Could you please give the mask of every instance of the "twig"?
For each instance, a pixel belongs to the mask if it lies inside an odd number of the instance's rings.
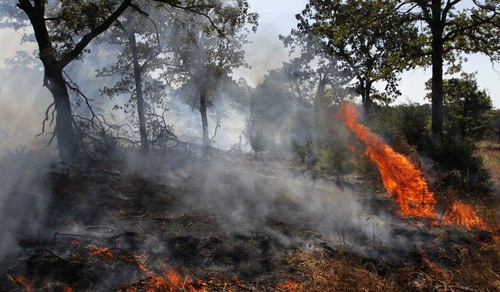
[[[85,226],[84,228],[85,230],[90,229],[108,229],[109,231],[110,232],[115,230],[115,228],[110,227],[102,225],[97,225],[93,226]]]
[[[53,236],[53,239],[55,242],[56,236],[60,235],[63,236],[70,236],[81,237],[86,236],[88,235],[80,234],[68,234],[60,233],[56,231]]]
[[[197,275],[193,270],[189,269],[188,269],[194,276],[196,278],[201,281],[205,284],[215,287],[221,287],[222,285],[208,281],[205,280]],[[224,283],[225,285],[238,287],[239,288],[243,290],[250,291],[255,291],[251,289],[250,289],[232,282],[233,283]]]
[[[107,218],[111,220],[126,219],[140,219],[146,217],[149,213],[149,211],[145,211],[147,212],[142,215],[136,216],[127,216],[115,217]]]
[[[134,256],[125,250],[121,248],[115,247],[113,248],[109,248],[104,251],[104,252],[107,251],[117,250],[122,252],[124,253],[137,264],[140,268],[143,267],[145,268],[145,266],[137,261]]]
[[[71,264],[77,265],[81,265],[83,263],[79,262],[75,262],[62,257],[56,254],[47,248],[44,250],[49,253],[55,257],[61,260]]]

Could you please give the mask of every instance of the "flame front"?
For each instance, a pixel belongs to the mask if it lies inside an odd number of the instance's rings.
[[[395,195],[397,201],[400,206],[400,216],[413,217],[436,218],[434,210],[436,202],[433,193],[429,191],[427,183],[420,169],[411,163],[408,158],[396,152],[389,146],[382,142],[381,138],[377,135],[373,133],[366,127],[356,121],[359,115],[354,105],[349,103],[341,107],[336,117],[343,120],[347,127],[352,131],[367,145],[366,154],[376,164],[380,171],[384,186],[391,195]]]
[[[444,220],[445,224],[455,224],[464,226],[468,229],[475,228],[479,228],[484,229],[487,227],[481,218],[478,217],[476,211],[469,205],[458,202],[454,202],[449,212],[444,216]]]
[[[396,152],[389,146],[384,143],[379,136],[373,133],[366,127],[357,121],[359,115],[355,107],[352,103],[347,103],[342,106],[336,116],[339,119],[343,120],[347,127],[352,131],[366,144],[367,148],[365,153],[377,166],[381,174],[384,186],[390,195],[395,195],[400,208],[399,212],[401,216],[437,219],[437,215],[434,210],[436,202],[433,192],[429,191],[428,185],[420,169],[415,166],[408,158]],[[468,229],[473,228],[487,228],[486,224],[478,216],[476,211],[469,205],[458,202],[455,202],[443,217],[443,222],[449,225],[454,224],[462,226]]]

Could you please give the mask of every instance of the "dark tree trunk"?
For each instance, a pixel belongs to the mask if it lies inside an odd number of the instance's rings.
[[[201,115],[203,134],[203,145],[207,147],[209,143],[208,130],[207,108],[207,103],[206,90],[202,89],[200,93],[200,105],[199,110]]]
[[[72,61],[78,57],[92,40],[108,29],[111,25],[129,6],[132,0],[124,0],[112,14],[99,25],[83,36],[73,49],[57,59],[55,50],[46,24],[45,11],[45,6],[47,1],[39,0],[30,1],[28,0],[17,0],[17,7],[23,11],[28,17],[33,28],[39,51],[39,57],[44,66],[44,85],[49,89],[53,96],[55,107],[57,113],[55,130],[58,143],[59,154],[59,158],[64,161],[73,162],[77,157],[77,143],[73,128],[72,110],[65,80],[63,76],[63,69]]]
[[[316,121],[315,120],[317,132],[313,133],[315,134],[314,141],[318,142],[327,136],[328,125],[326,121],[328,120],[327,114],[329,109],[325,108],[327,104],[325,100],[325,90],[328,83],[328,77],[319,75],[320,77],[317,89],[315,101]]]
[[[442,7],[441,9],[441,0],[432,0],[432,22],[430,23],[432,34],[432,82],[431,86],[432,94],[431,100],[432,104],[432,131],[436,136],[441,137],[443,133],[443,117],[444,113],[443,98],[443,65],[444,51],[443,44],[444,46],[443,34],[445,22],[441,20]]]
[[[134,31],[133,30],[127,34],[130,42],[133,61],[133,65],[134,75],[136,90],[137,106],[139,122],[139,130],[141,142],[141,153],[146,157],[149,153],[149,146],[147,136],[146,122],[144,105],[144,101],[142,85],[142,73],[141,66],[139,65],[137,45]]]
[[[371,109],[372,105],[372,101],[370,93],[372,84],[370,81],[364,81],[364,83],[361,89],[363,112],[363,116],[364,120],[368,121],[370,118]]]
[[[55,108],[57,113],[56,118],[56,124],[55,128],[60,159],[64,161],[71,162],[76,159],[77,149],[76,140],[73,128],[73,122],[72,111],[69,96],[64,78],[62,74],[62,70],[57,68],[45,68],[45,84],[52,94],[54,98]]]
[[[432,133],[440,137],[443,133],[443,117],[444,113],[443,98],[443,41],[440,33],[438,36],[433,37],[433,41],[432,44],[433,48],[432,57],[432,83],[431,87],[432,93]]]

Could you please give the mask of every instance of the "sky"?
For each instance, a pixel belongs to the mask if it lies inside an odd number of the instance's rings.
[[[283,47],[282,43],[278,38],[279,34],[286,35],[290,33],[291,29],[296,27],[297,22],[295,18],[296,14],[300,13],[308,2],[307,0],[290,0],[286,1],[278,0],[248,0],[251,10],[260,14],[258,32],[253,36],[254,44],[250,45],[246,47],[247,54],[247,60],[254,70],[254,75],[251,74],[247,77],[252,85],[258,81],[267,70],[272,69],[279,68],[284,60],[288,57],[288,53]],[[477,72],[477,81],[480,89],[486,89],[490,95],[495,108],[500,109],[500,64],[497,64],[494,69],[487,56],[479,55],[468,56],[469,61],[463,65],[463,70],[468,73]],[[400,87],[402,94],[395,103],[405,103],[409,102],[426,103],[429,101],[423,99],[426,93],[424,83],[431,78],[431,68],[420,68],[401,74],[401,80]]]
[[[262,79],[268,70],[279,68],[288,57],[288,52],[278,38],[279,34],[288,35],[297,23],[295,15],[301,12],[308,0],[248,0],[252,12],[256,12],[260,14],[258,32],[250,37],[253,42],[245,47],[247,61],[252,69],[243,69],[235,71],[235,77],[245,77],[251,85],[257,85]],[[500,108],[500,64],[493,68],[487,57],[479,55],[469,56],[469,61],[463,65],[464,71],[468,73],[477,72],[477,79],[480,89],[486,89],[491,97],[495,108]],[[402,96],[395,103],[416,102],[421,103],[428,102],[423,99],[426,93],[424,83],[431,77],[430,69],[419,68],[402,74],[401,87]],[[13,56],[14,52],[20,48],[19,44],[22,33],[4,30],[0,30],[0,68],[5,67],[4,60]]]

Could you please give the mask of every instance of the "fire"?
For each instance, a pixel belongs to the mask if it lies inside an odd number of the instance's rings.
[[[105,258],[113,258],[113,253],[108,249],[110,248],[103,248],[91,247],[89,253],[89,255],[93,256],[97,256],[95,255]]]
[[[475,228],[479,228],[483,229],[487,227],[483,220],[477,216],[477,212],[469,205],[459,202],[455,202],[452,206],[450,211],[447,212],[446,216],[444,216],[444,220],[445,224],[455,224],[464,226],[468,229]]]
[[[366,127],[356,121],[359,115],[356,110],[353,104],[348,103],[342,106],[336,116],[338,119],[342,119],[349,129],[355,133],[367,145],[366,154],[378,167],[382,176],[383,184],[391,196],[395,195],[396,199],[400,206],[400,215],[407,217],[414,217],[435,218],[436,216],[434,209],[436,203],[433,193],[429,191],[427,183],[421,171],[404,156],[396,152],[389,146],[384,143],[379,136],[373,133]]]
[[[31,286],[28,282],[25,277],[21,276],[19,276],[13,281],[17,284],[22,284],[20,285],[24,286],[26,292],[30,292],[32,291],[32,287]]]
[[[406,157],[401,154],[396,152],[389,146],[385,144],[379,136],[371,132],[368,128],[357,121],[359,115],[355,107],[351,102],[342,106],[336,116],[337,119],[341,119],[351,131],[353,131],[367,146],[365,153],[376,164],[380,171],[382,177],[383,185],[391,196],[396,196],[396,200],[400,207],[400,215],[406,217],[419,217],[423,218],[438,219],[435,210],[436,201],[433,192],[431,192],[421,170],[416,166]],[[469,205],[456,202],[445,216],[443,220],[445,224],[455,224],[469,228],[486,228],[486,224],[478,217],[476,211]]]
[[[172,269],[166,270],[165,277],[159,276],[151,276],[145,288],[147,292],[163,291],[179,291],[198,292],[202,292],[207,291],[205,288],[206,285],[200,281],[196,281],[188,277],[183,279],[179,273]]]
[[[289,280],[284,283],[281,283],[277,284],[277,287],[281,289],[282,291],[286,291],[290,292],[295,291],[299,288],[300,284],[295,282],[291,280]]]

